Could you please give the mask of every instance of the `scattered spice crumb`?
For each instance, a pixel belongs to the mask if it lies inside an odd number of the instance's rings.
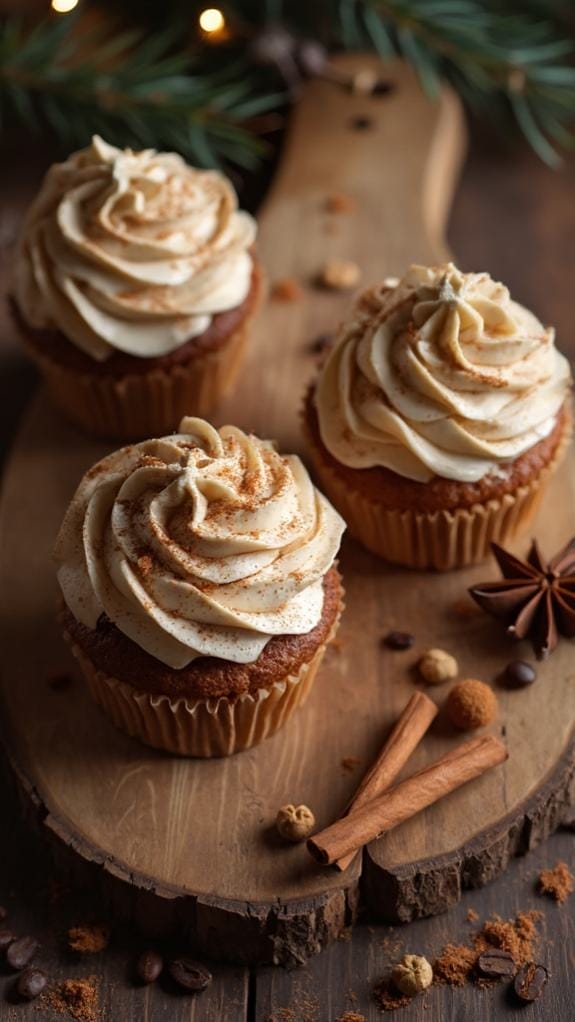
[[[351,942],[353,933],[352,927],[345,927],[340,933],[337,939],[342,942]]]
[[[564,903],[575,888],[574,878],[567,865],[564,861],[558,861],[554,868],[544,869],[539,873],[538,882],[538,888],[540,893],[548,895],[560,903]]]
[[[108,946],[110,938],[110,927],[105,924],[84,924],[72,927],[68,931],[68,945],[71,950],[84,954],[96,953],[102,951]]]
[[[361,763],[361,759],[357,757],[352,756],[348,756],[341,759],[341,765],[342,769],[346,772],[353,772]]]
[[[479,915],[476,910],[472,906],[467,910],[466,917],[467,922],[475,922],[479,920]]]
[[[481,614],[481,608],[470,599],[462,597],[452,603],[450,609],[451,614],[456,617],[462,619],[477,617]]]
[[[328,212],[336,214],[350,214],[356,211],[357,205],[356,201],[353,197],[341,192],[331,193],[327,198],[325,204]]]
[[[474,936],[471,944],[446,944],[434,964],[434,983],[461,986],[472,979],[481,986],[490,985],[490,982],[475,976],[474,972],[477,961],[481,953],[491,948],[499,948],[509,952],[518,967],[533,958],[538,937],[537,922],[542,914],[536,911],[518,912],[515,920],[503,920],[498,916],[494,916],[485,922],[481,930]]]
[[[302,289],[299,283],[293,278],[284,278],[277,281],[272,285],[271,292],[271,299],[286,302],[293,302],[299,300],[302,295]]]
[[[397,991],[388,980],[384,980],[375,987],[373,991],[373,996],[376,1003],[379,1008],[384,1011],[392,1011],[405,1006],[411,1003],[412,998]]]
[[[354,1011],[345,1011],[344,1014],[339,1016],[336,1022],[366,1022],[366,1017],[361,1013]]]
[[[440,955],[436,960],[433,967],[435,983],[446,984],[453,986],[463,986],[469,979],[478,956],[474,948],[463,945],[449,944],[444,946]]]
[[[98,1022],[99,1017],[98,1004],[98,991],[94,977],[76,979],[67,979],[48,991],[41,1001],[41,1006],[50,1008],[62,1014],[68,1014],[79,1022]]]

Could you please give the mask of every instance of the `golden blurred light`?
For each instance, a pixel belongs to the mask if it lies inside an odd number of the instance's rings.
[[[79,0],[51,0],[51,8],[57,13],[63,14],[68,13],[75,9],[79,2]]]
[[[202,11],[199,16],[199,26],[205,33],[210,34],[220,32],[225,28],[225,19],[221,10],[217,8],[207,8]]]

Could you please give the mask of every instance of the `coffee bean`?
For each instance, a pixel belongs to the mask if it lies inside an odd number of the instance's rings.
[[[508,664],[505,670],[505,680],[509,686],[516,688],[527,686],[533,683],[536,679],[536,670],[532,665],[524,661],[517,660]]]
[[[368,131],[372,129],[375,124],[371,118],[363,116],[358,116],[351,119],[349,123],[350,130],[361,131]]]
[[[37,951],[39,946],[38,941],[31,937],[22,937],[12,942],[8,948],[6,957],[9,964],[13,969],[19,971],[24,969],[29,965]]]
[[[19,996],[29,1001],[34,999],[42,993],[47,984],[47,975],[41,970],[34,967],[29,967],[22,972],[18,978],[16,989]]]
[[[138,959],[136,966],[136,972],[138,977],[143,983],[148,984],[155,982],[163,971],[164,962],[161,956],[156,952],[152,950],[147,950],[142,953]]]
[[[491,978],[506,977],[513,978],[517,971],[513,957],[510,953],[502,949],[493,948],[482,953],[479,957],[477,962],[477,966],[482,975]]]
[[[204,965],[188,958],[182,957],[169,962],[169,972],[174,981],[182,988],[191,992],[205,990],[212,980],[212,975]]]
[[[333,334],[322,334],[315,339],[310,346],[311,353],[315,355],[322,355],[328,351],[334,346],[335,338]]]
[[[386,646],[391,649],[397,651],[407,650],[413,646],[415,638],[411,633],[400,631],[390,631],[385,637],[383,641]]]
[[[7,929],[2,929],[0,932],[0,952],[5,951],[15,939],[15,935],[11,931]]]
[[[526,962],[519,970],[515,978],[514,985],[514,991],[518,998],[523,1002],[530,1003],[538,999],[542,994],[548,979],[548,972],[546,968],[533,962]]]

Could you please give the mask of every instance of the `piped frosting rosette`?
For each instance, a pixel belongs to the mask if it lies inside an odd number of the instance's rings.
[[[214,315],[237,307],[244,301],[250,289],[252,270],[251,248],[257,231],[253,217],[237,209],[237,198],[230,182],[218,172],[194,169],[175,154],[117,149],[95,136],[90,146],[71,155],[66,162],[52,166],[26,218],[17,256],[15,271],[15,296],[21,314],[29,327],[36,329],[55,328],[96,361],[105,361],[115,350],[143,358],[165,355],[206,330]]]
[[[323,579],[334,561],[345,524],[329,503],[313,486],[298,456],[280,456],[272,444],[228,425],[218,431],[201,419],[184,418],[176,435],[123,448],[97,464],[83,478],[64,520],[55,549],[59,581],[66,604],[77,620],[94,630],[102,613],[145,651],[176,670],[198,657],[211,656],[238,663],[254,662],[273,635],[307,633],[320,622],[323,604]]]
[[[488,274],[462,274],[452,263],[436,268],[413,266],[403,278],[363,294],[342,331],[317,384],[316,402],[321,440],[336,461],[355,469],[383,466],[409,479],[427,483],[434,475],[463,482],[474,482],[491,472],[497,472],[551,433],[571,385],[568,360],[555,349],[553,328],[544,328],[534,315],[511,299],[506,287],[493,281]]]

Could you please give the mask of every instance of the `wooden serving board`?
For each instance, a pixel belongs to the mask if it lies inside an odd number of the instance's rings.
[[[492,565],[447,575],[423,575],[388,567],[346,539],[341,559],[347,594],[339,645],[330,650],[309,701],[284,730],[258,748],[222,761],[181,760],[152,751],[120,734],[92,704],[54,623],[57,592],[49,553],[64,510],[82,473],[111,448],[85,438],[58,417],[41,394],[31,407],[17,439],[5,481],[1,526],[3,731],[9,758],[20,780],[24,796],[61,861],[100,886],[116,912],[157,931],[183,931],[206,953],[239,961],[297,963],[337,936],[352,922],[361,894],[373,915],[402,921],[443,910],[457,899],[463,884],[483,884],[557,825],[573,794],[574,647],[564,640],[528,692],[498,690],[502,715],[493,729],[504,734],[511,754],[507,764],[439,803],[369,847],[343,875],[317,866],[302,846],[285,848],[273,833],[276,808],[288,801],[308,803],[324,826],[342,810],[417,682],[413,667],[419,651],[433,644],[456,654],[463,674],[493,681],[512,655],[531,656],[527,646],[516,650],[484,615],[460,618],[451,609],[472,582],[495,573]],[[309,347],[314,337],[335,327],[350,297],[318,290],[312,283],[326,258],[351,258],[363,266],[363,285],[404,269],[410,261],[437,261],[446,257],[443,228],[463,150],[463,126],[459,104],[446,92],[436,106],[426,101],[410,71],[394,65],[381,70],[396,86],[388,97],[361,98],[328,83],[311,83],[295,112],[280,168],[260,218],[260,251],[271,280],[290,276],[303,283],[303,297],[293,302],[269,301],[262,313],[250,358],[235,395],[215,417],[278,439],[283,450],[300,450],[299,408],[305,386],[315,370]],[[550,553],[574,531],[574,469],[570,459],[558,475],[534,530]],[[409,765],[409,772],[432,760],[459,740],[441,715]],[[404,654],[382,650],[380,637],[394,627],[416,633],[417,648]],[[355,214],[327,214],[325,198],[336,190],[357,199]],[[58,692],[47,684],[49,674],[65,671],[77,679],[70,689]],[[350,56],[340,59],[340,69],[351,71],[376,60]],[[370,129],[358,131],[350,126],[356,117],[370,118]],[[442,702],[443,689],[431,693]]]

